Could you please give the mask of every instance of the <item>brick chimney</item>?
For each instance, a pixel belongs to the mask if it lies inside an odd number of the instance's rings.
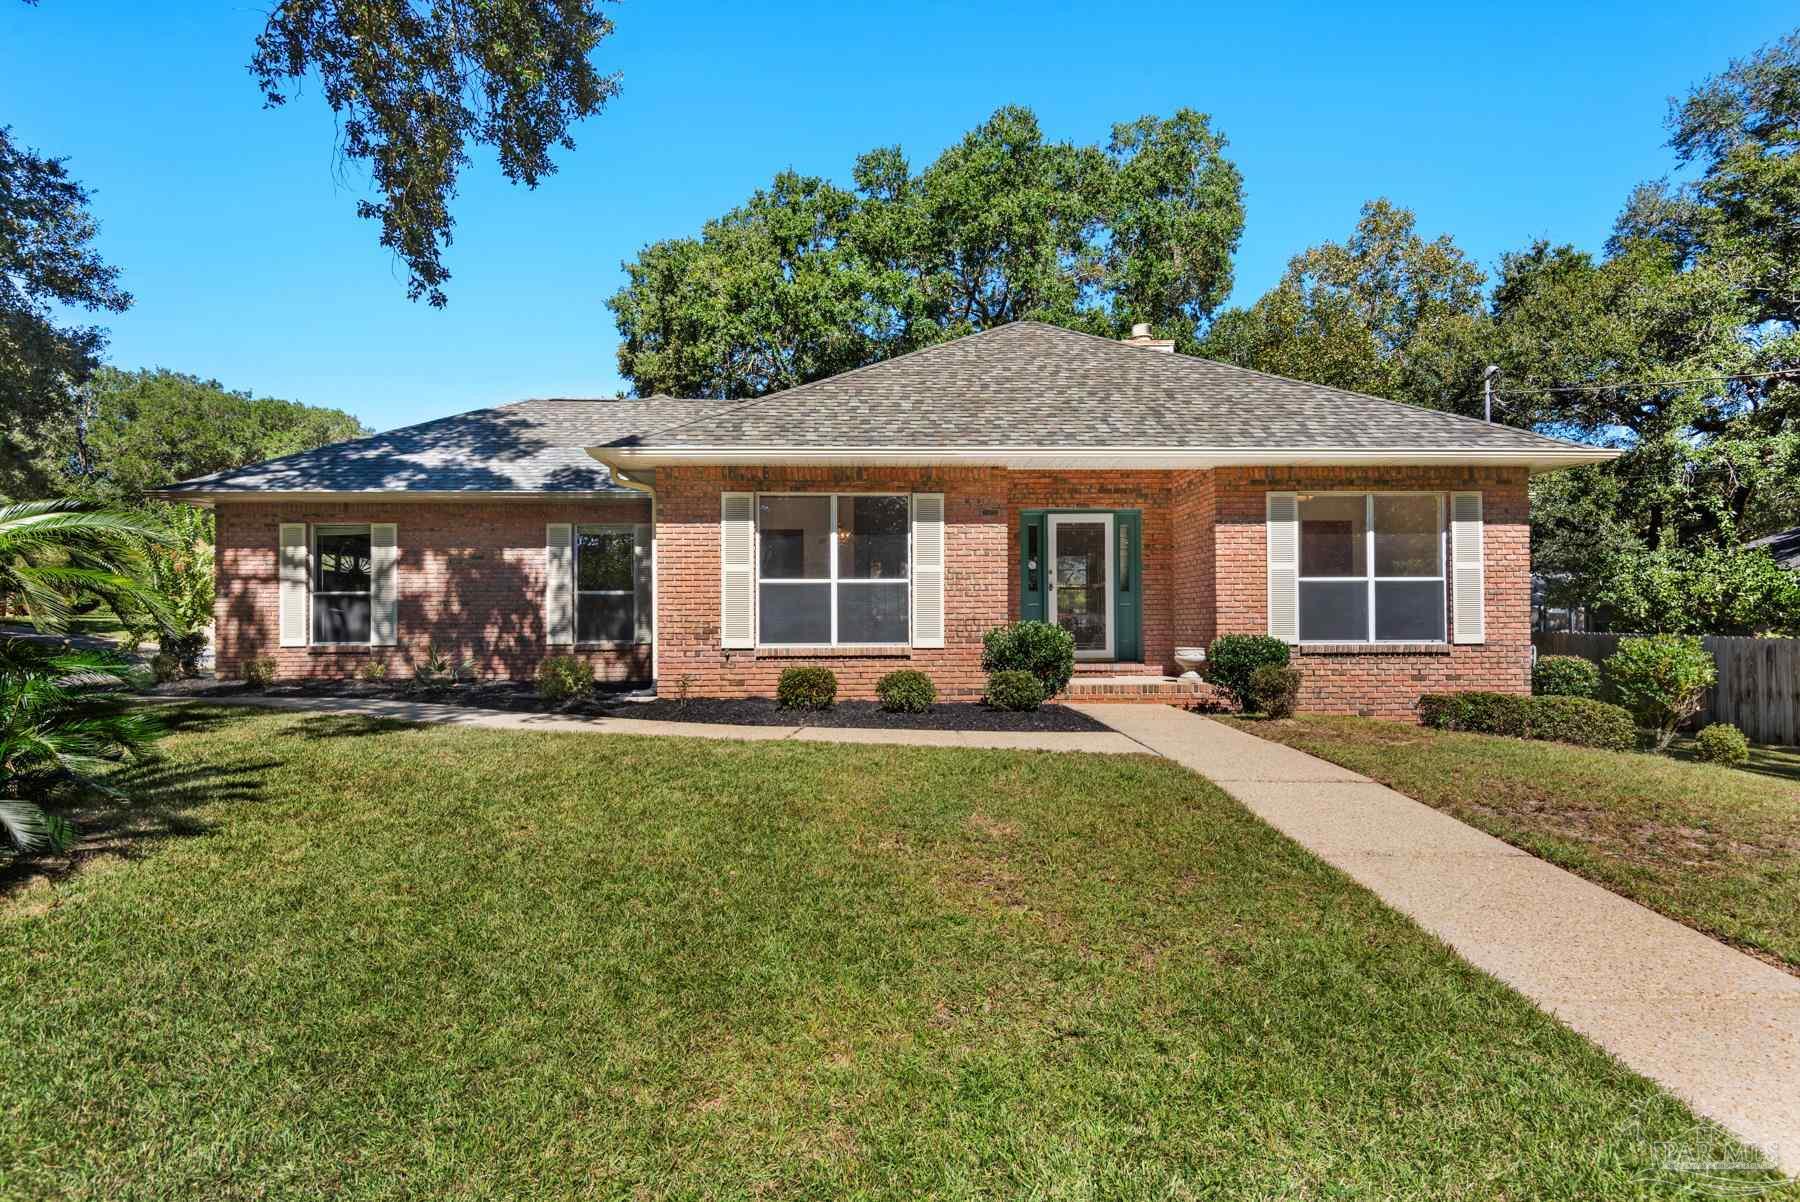
[[[1156,339],[1151,337],[1151,327],[1149,323],[1137,323],[1133,325],[1131,336],[1120,340],[1128,345],[1140,347],[1164,353],[1174,353],[1175,341],[1171,339]]]

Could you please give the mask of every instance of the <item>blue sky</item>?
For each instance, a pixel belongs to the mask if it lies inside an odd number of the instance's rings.
[[[264,5],[47,0],[36,8],[0,0],[0,117],[26,145],[61,156],[94,192],[103,252],[122,268],[137,305],[110,321],[114,364],[178,368],[260,393],[343,407],[380,429],[529,395],[610,395],[621,386],[607,297],[623,282],[619,264],[656,239],[690,233],[786,167],[846,181],[857,152],[898,142],[918,167],[1003,103],[1031,105],[1052,137],[1103,141],[1112,122],[1189,106],[1211,113],[1246,178],[1247,224],[1237,262],[1235,301],[1253,301],[1303,246],[1347,234],[1363,201],[1382,194],[1416,210],[1424,233],[1450,232],[1482,265],[1540,235],[1597,249],[1631,186],[1671,170],[1661,124],[1669,97],[1792,27],[1792,5],[1746,0],[1707,8],[1671,3],[1458,6],[1405,2],[1374,7],[985,4],[618,3],[596,61],[623,74],[623,95],[577,131],[578,147],[535,193],[507,185],[483,153],[461,188],[447,311],[405,300],[404,276],[353,212],[362,181],[333,169],[333,119],[315,92],[267,113],[245,68]]]

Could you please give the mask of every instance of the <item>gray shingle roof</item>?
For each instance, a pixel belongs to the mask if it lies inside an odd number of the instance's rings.
[[[726,403],[654,397],[646,399],[533,399],[460,414],[185,481],[161,491],[171,496],[239,492],[505,492],[510,491],[583,492],[623,489],[583,448],[688,419]]]
[[[1777,563],[1786,568],[1800,570],[1800,526],[1744,543],[1745,548],[1766,548]]]
[[[964,448],[1329,449],[1377,452],[1501,451],[1527,454],[1568,452],[1578,445],[1508,427],[1197,358],[1150,350],[1037,322],[1016,322],[747,402],[731,403],[646,433],[624,436],[611,445],[626,449]]]

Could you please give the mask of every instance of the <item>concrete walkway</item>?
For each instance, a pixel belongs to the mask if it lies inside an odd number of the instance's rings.
[[[1125,735],[1110,731],[1062,732],[957,731],[816,727],[801,724],[776,726],[737,725],[605,717],[581,717],[474,709],[460,706],[385,699],[283,697],[252,694],[212,697],[171,696],[160,700],[254,707],[481,728],[664,736],[757,741],[797,740],[846,744],[874,744],[1126,754],[1144,754],[1145,748]]]
[[[1762,1152],[1789,1174],[1800,1174],[1800,980],[1339,766],[1190,713],[1160,706],[1088,705],[1076,707],[1159,753],[1206,776],[1260,817],[1406,914],[1472,964],[1494,976]]]

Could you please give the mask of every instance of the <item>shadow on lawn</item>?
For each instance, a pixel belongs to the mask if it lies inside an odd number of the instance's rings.
[[[122,798],[92,798],[76,804],[55,807],[55,812],[77,827],[75,845],[64,854],[16,862],[0,868],[0,900],[37,882],[63,879],[101,856],[135,860],[147,856],[166,840],[207,834],[216,826],[198,818],[191,811],[217,801],[258,801],[264,796],[264,775],[282,761],[248,754],[230,760],[185,765],[160,756],[118,769],[107,778],[124,794]],[[232,716],[215,711],[170,710],[160,715],[171,733],[191,733],[214,729],[230,721]]]
[[[356,715],[322,714],[306,717],[297,723],[289,735],[311,741],[371,736],[413,729],[417,724],[400,719]]]

